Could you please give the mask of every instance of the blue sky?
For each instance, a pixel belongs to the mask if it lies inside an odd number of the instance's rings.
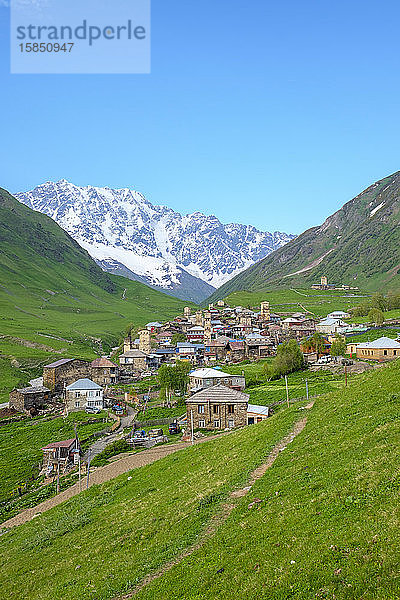
[[[399,2],[289,0],[277,3],[266,0],[203,0],[199,2],[152,0],[152,74],[144,75],[9,75],[9,13],[0,0],[0,119],[2,138],[0,153],[0,186],[15,192],[29,189],[45,181],[65,178],[76,184],[136,188],[155,204],[165,204],[183,213],[198,211],[216,215],[224,222],[247,222],[264,229],[298,233],[318,223],[374,181],[400,169],[400,44],[398,30],[400,11]]]

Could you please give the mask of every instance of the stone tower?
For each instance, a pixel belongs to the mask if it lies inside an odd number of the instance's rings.
[[[197,311],[195,315],[195,325],[198,326],[203,326],[203,316],[202,311]]]
[[[270,303],[267,301],[263,301],[265,302],[261,302],[261,318],[265,321],[270,321]]]
[[[211,315],[212,314],[208,311],[204,313],[204,320],[203,324],[204,330],[204,339],[206,343],[211,341],[212,335]]]
[[[149,354],[151,351],[151,346],[150,331],[146,330],[141,330],[139,333],[139,350],[140,350],[146,354]]]
[[[188,319],[189,318],[191,314],[191,310],[190,307],[184,307],[184,317]]]
[[[328,285],[328,281],[326,276],[322,276],[321,279],[321,286],[327,287],[326,286]]]

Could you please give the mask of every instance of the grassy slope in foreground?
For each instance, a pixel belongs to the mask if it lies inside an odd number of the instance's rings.
[[[348,388],[317,400],[305,430],[280,456],[273,466],[253,488],[252,495],[261,498],[260,510],[249,510],[247,498],[221,528],[215,538],[169,573],[137,595],[140,599],[263,598],[273,600],[294,598],[298,600],[325,599],[396,599],[400,597],[400,558],[399,499],[400,479],[398,467],[400,459],[400,394],[396,392],[400,375],[400,362],[363,376]]]
[[[252,470],[264,461],[274,445],[291,430],[293,422],[305,414],[292,408],[253,428],[246,428],[228,435],[183,450],[153,464],[131,472],[132,478],[128,480],[129,472],[101,486],[96,486],[36,519],[1,536],[0,565],[0,586],[2,597],[35,600],[64,600],[69,597],[78,600],[108,599],[140,582],[146,574],[158,568],[197,540],[210,521],[211,517],[233,488],[245,485]]]
[[[151,289],[140,283],[104,273],[84,250],[49,217],[33,211],[19,202],[5,191],[0,189],[0,395],[0,402],[4,400],[7,390],[15,385],[24,384],[33,374],[29,369],[63,356],[78,356],[90,358],[101,351],[95,340],[101,338],[107,344],[114,344],[129,322],[140,326],[153,319],[168,319],[181,312],[186,303]],[[20,375],[9,366],[10,361],[28,370]]]

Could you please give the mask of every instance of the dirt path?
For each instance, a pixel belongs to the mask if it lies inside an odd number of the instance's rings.
[[[211,520],[209,525],[198,542],[188,548],[176,558],[166,564],[157,571],[149,575],[129,594],[117,597],[113,600],[128,600],[152,582],[162,576],[189,556],[204,545],[206,541],[213,537],[216,533],[218,529],[227,519],[236,505],[237,500],[247,495],[251,490],[256,481],[262,477],[273,464],[277,458],[280,452],[284,450],[293,440],[298,435],[302,432],[306,425],[307,421],[307,416],[296,423],[291,433],[286,436],[276,445],[268,456],[266,462],[255,469],[252,473],[246,487],[232,491],[226,503],[222,505],[221,509]],[[304,408],[311,409],[315,401],[312,401]],[[259,500],[255,499],[249,506],[249,508],[256,505]]]
[[[177,442],[179,443],[162,446],[156,446],[150,449],[135,454],[131,454],[104,466],[96,469],[90,476],[89,487],[106,482],[116,477],[133,469],[148,465],[177,451],[181,450],[190,446],[191,442]],[[25,510],[5,522],[0,524],[0,529],[15,527],[31,520],[35,517],[58,505],[83,491],[86,487],[86,478],[82,475],[81,490],[78,482],[56,496],[48,499],[34,507]],[[221,435],[229,435],[230,431],[225,434],[221,434],[205,437],[195,441],[196,444],[204,442],[221,437]]]

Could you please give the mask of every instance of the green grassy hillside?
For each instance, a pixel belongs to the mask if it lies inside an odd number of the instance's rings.
[[[17,383],[19,378],[25,383],[34,372],[34,368],[61,356],[78,356],[90,358],[116,342],[129,323],[141,326],[150,320],[171,318],[183,310],[184,302],[151,289],[140,283],[104,273],[83,249],[51,219],[21,204],[5,191],[0,189],[0,402],[4,399],[4,389]],[[26,374],[17,372],[18,365],[26,370]]]
[[[371,296],[358,291],[355,297],[354,292],[338,291],[327,291],[298,288],[294,289],[269,289],[259,292],[240,291],[234,292],[228,296],[225,300],[228,305],[234,307],[239,305],[242,306],[259,307],[261,301],[269,301],[271,312],[281,313],[306,312],[310,312],[318,317],[322,317],[336,310],[342,310],[346,311],[360,303],[361,299]]]
[[[356,285],[361,289],[376,290],[400,287],[400,250],[399,210],[400,206],[400,172],[396,172],[372,185],[330,217],[321,226],[311,228],[255,265],[235,277],[220,288],[210,297],[210,301],[226,297],[233,292],[241,290],[258,291],[271,287],[308,287],[314,282],[319,282],[321,275],[326,275],[329,281],[336,284]]]
[[[79,600],[107,600],[130,591],[148,575],[166,564],[202,538],[212,522],[217,529],[201,546],[134,596],[145,599],[263,598],[268,599],[394,600],[400,598],[399,529],[400,395],[397,391],[400,374],[400,361],[362,376],[348,387],[319,398],[310,412],[305,430],[280,453],[275,463],[255,484],[247,496],[228,500],[234,507],[226,521],[218,519],[230,490],[246,484],[251,470],[263,462],[274,444],[284,436],[305,412],[294,408],[283,410],[267,421],[174,454],[159,462],[122,476],[100,487],[95,487],[38,518],[3,535],[1,539],[0,584],[4,597],[12,597],[16,588],[19,598],[60,600],[69,597]]]

